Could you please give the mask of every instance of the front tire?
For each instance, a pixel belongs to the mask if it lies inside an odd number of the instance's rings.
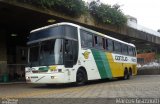
[[[87,79],[87,75],[85,71],[81,69],[79,70],[78,70],[76,78],[76,85],[81,86],[79,85],[84,85],[86,83]]]

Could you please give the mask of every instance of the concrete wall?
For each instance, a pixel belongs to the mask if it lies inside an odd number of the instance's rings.
[[[7,67],[6,69],[7,65],[7,54],[6,41],[6,35],[4,30],[0,30],[0,74],[2,74],[6,72],[7,72]]]

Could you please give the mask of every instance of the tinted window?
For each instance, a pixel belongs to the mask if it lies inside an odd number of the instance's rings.
[[[54,40],[49,40],[41,42],[38,44],[31,44],[29,47],[29,67],[30,65],[33,66],[45,66],[59,64],[63,64],[63,39],[52,39]]]
[[[78,56],[78,41],[69,40],[65,40],[64,45],[64,50],[65,60],[71,62],[73,61],[73,64],[76,64]]]
[[[33,32],[30,34],[29,40],[28,44],[41,41],[48,40],[48,38],[53,39],[58,38],[62,38],[69,39],[78,40],[78,37],[77,28],[72,26],[66,25],[62,25],[60,26],[50,27],[45,29]]]
[[[105,44],[105,40],[106,39],[102,38],[103,48],[104,50],[106,48]]]
[[[115,41],[114,44],[114,51],[118,53],[121,53],[121,43]]]
[[[134,55],[133,48],[130,46],[128,46],[128,49],[129,55],[133,56]]]
[[[128,53],[128,46],[124,44],[122,44],[122,53],[127,55]]]
[[[136,55],[136,50],[133,46],[133,53],[135,57]]]
[[[103,46],[103,42],[102,37],[98,36],[96,36],[94,37],[95,43],[95,48],[104,49]]]
[[[72,41],[72,45],[73,53],[73,59],[74,63],[72,64],[76,64],[77,63],[78,55],[78,41]]]
[[[109,39],[106,39],[106,49],[109,51],[113,51],[113,41]]]
[[[33,44],[35,45],[30,46],[29,51],[29,62],[31,62],[33,66],[35,66],[39,65],[39,52],[40,48],[38,44]]]
[[[61,64],[63,64],[63,49],[62,51],[63,40],[61,39],[54,39],[56,40],[51,40],[43,41],[41,44],[40,54],[40,58],[39,62],[40,60],[40,65],[43,65],[41,66],[46,65]]]
[[[81,44],[82,46],[91,47],[93,46],[92,38],[92,34],[83,30],[81,30],[80,34],[81,32]]]

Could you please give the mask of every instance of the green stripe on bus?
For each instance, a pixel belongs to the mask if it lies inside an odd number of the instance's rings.
[[[98,68],[99,74],[100,72],[101,79],[107,78],[107,74],[104,66],[100,55],[99,51],[95,50],[92,50],[93,55],[97,66]]]
[[[100,51],[92,49],[92,53],[94,57],[96,64],[98,68],[98,70],[102,79],[107,78],[111,78],[112,76],[108,61],[106,57],[106,56],[105,52]]]
[[[112,78],[112,75],[109,63],[105,52],[100,52],[103,63],[103,64],[105,67],[106,72],[107,74],[107,78]]]

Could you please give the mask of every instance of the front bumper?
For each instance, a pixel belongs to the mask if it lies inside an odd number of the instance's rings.
[[[35,74],[33,73],[29,74],[26,74],[26,79],[27,83],[38,83],[43,84],[41,83],[46,84],[44,83],[49,84],[57,84],[64,83],[68,83],[68,79],[65,75],[64,73],[44,73],[46,74],[37,73]]]

